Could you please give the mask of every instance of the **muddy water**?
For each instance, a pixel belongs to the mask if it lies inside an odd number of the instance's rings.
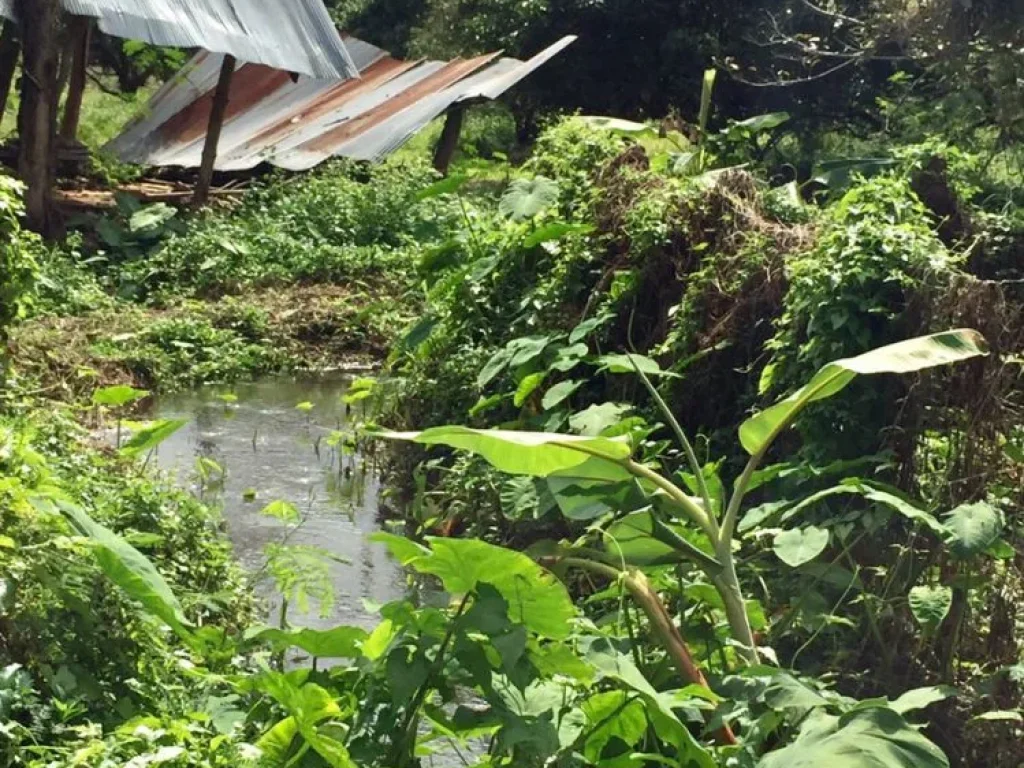
[[[346,427],[345,407],[340,400],[351,379],[341,375],[272,378],[228,388],[212,387],[158,399],[151,417],[188,419],[188,424],[161,445],[156,456],[160,468],[174,472],[180,482],[210,501],[218,502],[238,559],[251,573],[260,574],[265,567],[265,546],[282,542],[320,547],[345,563],[330,561],[331,579],[336,593],[334,604],[324,617],[315,601],[306,615],[289,605],[288,618],[295,625],[324,628],[343,623],[373,628],[377,620],[367,606],[399,598],[405,593],[406,576],[381,545],[367,541],[367,535],[382,528],[379,512],[380,486],[372,471],[364,468],[360,457],[343,456],[328,444],[332,433]],[[285,500],[299,507],[303,520],[296,529],[260,512],[273,500]],[[282,601],[269,578],[260,579],[259,588],[268,601],[268,619],[276,623]],[[200,459],[210,459],[225,471],[222,479],[215,470],[203,481],[198,467]],[[224,394],[234,395],[235,402],[225,403]]]

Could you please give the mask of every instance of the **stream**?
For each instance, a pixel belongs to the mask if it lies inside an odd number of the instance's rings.
[[[343,456],[327,443],[332,433],[345,427],[346,406],[340,401],[352,379],[342,374],[276,377],[230,387],[220,386],[160,397],[153,405],[152,418],[185,419],[189,422],[157,448],[157,466],[174,474],[179,483],[211,503],[218,503],[238,560],[250,573],[264,570],[266,545],[283,542],[320,547],[343,562],[328,561],[336,599],[325,616],[314,601],[305,615],[289,605],[288,616],[292,624],[325,629],[341,623],[373,628],[379,619],[367,607],[403,597],[406,591],[406,575],[382,545],[368,541],[368,535],[381,528],[379,508],[380,484],[372,472],[361,470],[359,457]],[[261,513],[268,503],[277,500],[287,501],[299,508],[303,522],[292,532],[284,522]],[[258,588],[268,604],[268,623],[276,623],[282,601],[270,578],[261,578]],[[206,461],[207,479],[201,480],[200,459],[210,459],[223,470],[223,477]]]

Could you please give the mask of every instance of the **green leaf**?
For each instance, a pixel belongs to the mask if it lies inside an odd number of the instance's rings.
[[[460,190],[469,180],[470,176],[466,174],[453,174],[434,183],[417,193],[416,200],[421,201],[448,194],[452,194]]]
[[[908,601],[911,612],[923,630],[926,636],[933,636],[948,614],[952,603],[952,589],[945,586],[922,586],[913,586],[908,595]]]
[[[126,385],[118,385],[95,390],[92,396],[92,404],[110,407],[119,407],[139,400],[146,397],[151,393],[147,390],[137,389]]]
[[[914,689],[906,692],[890,704],[889,708],[902,715],[908,712],[923,709],[935,703],[957,695],[957,689],[947,685],[939,685]]]
[[[970,719],[973,721],[1005,721],[1019,723],[1024,723],[1024,717],[1019,710],[994,710],[980,714]]]
[[[829,541],[829,531],[813,526],[803,528],[793,529],[781,532],[774,537],[773,550],[780,560],[793,567],[798,567],[813,560],[825,550]]]
[[[614,317],[609,313],[604,313],[586,319],[581,322],[570,332],[569,339],[569,344],[574,344],[582,341],[596,330],[610,321]]]
[[[608,354],[597,357],[594,362],[599,366],[599,371],[605,371],[615,374],[633,374],[638,369],[649,376],[665,376],[679,378],[678,374],[661,369],[657,362],[650,358],[642,355],[630,353],[628,354]]]
[[[594,231],[594,226],[587,224],[573,224],[565,222],[552,222],[536,228],[524,238],[523,243],[524,248],[533,248],[543,243],[560,239],[570,234],[587,234]]]
[[[171,589],[151,561],[119,535],[95,521],[79,507],[65,502],[59,502],[58,506],[75,528],[92,541],[94,553],[101,570],[133,599],[139,602],[146,611],[162,620],[183,637],[189,637],[186,628],[190,624],[185,617],[181,606]]]
[[[268,643],[276,652],[291,647],[297,647],[318,658],[354,658],[362,655],[362,645],[369,635],[363,628],[349,626],[339,626],[326,630],[319,630],[307,628],[298,628],[285,630],[269,627],[254,627],[244,632],[247,640]]]
[[[609,527],[604,534],[604,548],[615,559],[623,558],[629,564],[643,566],[668,564],[688,560],[688,555],[655,537],[654,528],[654,517],[649,510],[640,510],[627,515]],[[707,537],[684,526],[666,522],[667,527],[698,549],[713,557],[714,549]]]
[[[371,540],[384,542],[402,564],[415,570],[439,578],[448,592],[457,595],[473,592],[480,584],[490,584],[507,601],[509,619],[542,636],[557,639],[568,637],[577,612],[572,600],[562,583],[525,554],[472,539],[428,538],[429,550],[400,543],[400,537],[374,535]]]
[[[546,376],[546,372],[538,372],[527,375],[520,381],[513,398],[513,402],[516,407],[521,407],[535,390],[542,384]]]
[[[818,711],[809,716],[800,729],[798,736],[790,745],[765,755],[757,764],[757,768],[881,768],[948,768],[949,762],[938,747],[904,721],[898,713],[882,707],[873,707],[852,712],[842,717],[837,717]]]
[[[523,220],[532,218],[556,202],[558,198],[559,188],[556,182],[543,176],[539,176],[533,179],[516,179],[512,181],[499,202],[499,213],[514,220]]]
[[[739,429],[740,442],[749,454],[754,455],[764,451],[783,430],[790,426],[803,409],[810,403],[831,397],[843,389],[859,374],[906,373],[960,361],[987,354],[985,340],[976,330],[961,329],[912,339],[879,348],[855,357],[839,360],[826,365],[804,386],[785,399],[744,422]]]
[[[315,407],[314,403],[308,401],[304,401],[299,403],[295,406],[296,410],[306,413],[311,412]]]
[[[381,432],[376,435],[386,439],[411,441],[427,445],[444,445],[479,455],[502,472],[543,477],[579,466],[593,456],[620,465],[631,456],[631,447],[626,439],[500,430],[478,430],[460,426],[442,426],[419,432]]]
[[[773,129],[785,123],[790,119],[790,115],[786,112],[774,112],[754,116],[734,123],[734,127],[740,127],[749,129],[754,132],[759,132]]]
[[[619,423],[626,414],[633,408],[629,404],[608,403],[593,405],[569,418],[569,426],[573,431],[583,435],[595,436],[599,435],[607,429]]]
[[[583,385],[584,381],[580,380],[570,380],[557,383],[545,393],[542,400],[542,409],[549,410],[559,405]]]
[[[984,552],[998,541],[1004,525],[1003,517],[1000,511],[983,501],[971,504],[964,504],[954,509],[946,516],[944,523],[948,532],[947,543],[952,554],[959,559],[968,559]]]
[[[296,506],[289,502],[281,500],[275,500],[266,505],[261,511],[263,515],[275,518],[289,524],[298,522],[301,518],[301,514]]]
[[[504,370],[508,367],[511,356],[510,350],[507,347],[500,350],[493,355],[488,360],[477,376],[476,384],[479,388],[483,388],[492,381]]]
[[[372,395],[377,386],[377,380],[372,378],[362,377],[354,380],[350,383],[345,393],[341,396],[341,401],[349,406],[366,399]]]
[[[129,457],[138,456],[155,448],[187,424],[187,420],[181,419],[163,419],[155,422],[143,429],[137,431],[132,436],[120,449],[121,454]]]
[[[163,225],[177,215],[177,209],[165,203],[155,203],[139,210],[130,216],[128,227],[131,233],[145,233],[158,230]]]
[[[648,725],[643,701],[635,694],[619,690],[615,690],[595,694],[581,703],[581,708],[586,716],[589,728],[583,751],[586,758],[593,764],[599,764],[602,752],[608,743],[613,739],[620,741],[628,747],[633,747],[644,736]]]
[[[602,116],[578,116],[573,119],[585,124],[589,127],[621,134],[640,135],[644,134],[652,136],[657,135],[657,130],[653,127],[644,123],[636,122],[618,118]]]

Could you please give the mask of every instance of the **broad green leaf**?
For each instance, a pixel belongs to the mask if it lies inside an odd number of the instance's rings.
[[[376,388],[378,383],[376,379],[365,377],[360,377],[352,381],[349,385],[345,393],[341,398],[342,402],[346,404],[351,405],[366,399],[371,396]]]
[[[513,398],[513,404],[517,407],[521,407],[532,394],[543,382],[546,376],[546,372],[536,372],[526,376],[520,381]]]
[[[304,401],[299,403],[294,407],[301,412],[307,413],[311,412],[315,407],[314,403],[308,401]]]
[[[544,410],[549,410],[557,406],[572,395],[579,387],[583,385],[584,381],[580,380],[570,380],[557,383],[546,391],[542,399],[542,406]]]
[[[511,356],[510,350],[506,347],[495,353],[485,364],[479,373],[476,382],[478,387],[482,389],[508,367]]]
[[[499,202],[499,213],[514,220],[523,220],[532,218],[555,203],[558,199],[559,189],[558,184],[551,179],[541,176],[531,179],[516,179],[512,181]]]
[[[543,354],[552,341],[552,336],[528,336],[514,339],[505,346],[510,352],[509,365],[514,369],[532,362]]]
[[[151,393],[147,390],[138,389],[125,385],[117,385],[96,390],[92,396],[92,404],[110,407],[119,407],[137,401],[146,397]]]
[[[402,544],[399,536],[374,534],[372,540],[383,541],[402,564],[419,572],[436,576],[448,592],[457,595],[473,592],[480,584],[490,584],[507,601],[509,618],[537,634],[556,639],[567,637],[577,613],[564,585],[551,574],[523,553],[499,547],[474,539],[428,538],[430,549]]]
[[[130,440],[121,447],[119,452],[126,456],[139,456],[157,447],[165,440],[182,428],[188,421],[183,419],[165,419],[157,421],[133,434]]]
[[[636,508],[637,504],[627,505],[626,498],[630,493],[633,477],[622,465],[597,458],[590,458],[580,465],[548,476],[546,480],[549,489],[563,515],[571,520],[591,520],[612,511],[625,511]],[[647,505],[647,499],[640,499],[639,506]]]
[[[707,134],[707,127],[709,122],[711,110],[714,86],[717,74],[717,70],[712,67],[704,71],[700,105],[698,116],[698,125],[701,135],[701,139],[702,143]]]
[[[417,432],[381,432],[376,435],[386,439],[406,440],[427,445],[444,445],[479,455],[503,472],[543,477],[579,466],[593,456],[615,463],[624,463],[631,456],[631,447],[626,439],[579,436],[550,433],[524,432],[501,430],[477,430],[459,426],[444,426]]]
[[[603,116],[578,116],[574,119],[592,128],[619,133],[636,135],[641,134],[657,135],[657,129],[647,124],[618,118]]]
[[[453,174],[430,185],[416,194],[416,200],[421,201],[440,196],[455,193],[461,189],[470,178],[468,174]]]
[[[1004,523],[1001,512],[987,503],[980,502],[958,506],[945,517],[944,522],[947,532],[947,543],[952,554],[959,559],[968,559],[984,552],[999,539]]]
[[[593,405],[569,418],[569,426],[573,431],[583,435],[596,436],[600,434],[610,427],[620,422],[625,415],[633,408],[629,404],[612,403],[611,402]]]
[[[741,425],[739,435],[741,443],[749,454],[754,455],[764,451],[782,431],[790,426],[803,409],[810,403],[831,397],[843,389],[859,374],[906,373],[960,361],[987,354],[985,340],[976,330],[960,329],[912,339],[879,348],[855,357],[835,361],[826,365],[804,386],[785,399],[750,418]]]
[[[549,370],[554,370],[564,373],[574,368],[585,359],[590,349],[584,343],[577,343],[569,346],[559,349],[556,357],[548,366]]]
[[[648,726],[644,701],[637,695],[619,689],[595,694],[584,701],[580,706],[586,717],[589,728],[587,737],[583,746],[583,754],[593,764],[599,764],[603,750],[612,739],[616,739],[629,747],[635,746],[644,735]]]
[[[668,564],[687,560],[688,556],[679,550],[655,537],[653,514],[648,510],[640,510],[626,516],[609,527],[604,534],[604,548],[615,559],[621,558],[630,564],[641,566]],[[714,549],[707,537],[687,527],[671,523],[665,523],[670,529],[698,549],[713,557]]]
[[[911,612],[921,627],[926,636],[933,636],[948,614],[952,603],[952,589],[945,586],[926,586],[920,585],[912,588],[908,595],[908,601]]]
[[[873,707],[852,712],[842,717],[836,717],[820,711],[814,713],[805,720],[796,739],[789,745],[765,755],[757,764],[758,768],[948,768],[949,762],[940,749],[919,732],[904,721],[898,713],[882,707]]]
[[[189,624],[177,599],[169,586],[150,560],[121,537],[109,529],[95,521],[79,507],[65,502],[61,502],[57,505],[77,530],[92,540],[94,553],[100,567],[107,576],[133,599],[139,602],[147,612],[159,618],[183,637],[189,636],[186,628]]]
[[[261,761],[265,761],[267,765],[276,766],[283,766],[287,764],[290,751],[294,740],[298,733],[298,728],[294,717],[289,716],[279,721],[259,738],[256,743],[261,752]]]
[[[813,560],[825,550],[829,541],[829,531],[812,525],[804,528],[800,528],[783,531],[776,535],[773,544],[773,550],[781,560],[792,567],[798,567]]]
[[[661,369],[657,362],[650,358],[642,355],[632,353],[626,354],[616,354],[599,355],[594,361],[600,370],[615,374],[632,374],[636,372],[637,368],[648,376],[665,376],[678,378],[678,374]]]
[[[282,650],[291,647],[297,647],[318,658],[353,658],[362,654],[362,645],[369,635],[363,628],[349,626],[338,626],[327,630],[319,630],[307,628],[300,628],[285,630],[269,627],[257,627],[246,630],[245,639],[269,643],[275,650]]]
[[[266,505],[261,511],[263,515],[275,518],[289,524],[297,522],[302,518],[297,507],[293,504],[289,502],[281,500],[275,500]]]
[[[889,708],[902,715],[908,712],[923,709],[935,703],[957,695],[957,689],[947,685],[939,685],[914,689],[906,692],[890,704]]]
[[[1024,723],[1024,716],[1019,710],[992,710],[973,717],[971,721],[1005,721],[1017,723]]]
[[[604,313],[586,319],[581,322],[570,332],[569,339],[569,344],[574,344],[582,341],[589,336],[593,332],[607,323],[614,317],[608,313]]]
[[[770,130],[786,122],[790,119],[790,115],[786,112],[775,112],[757,115],[737,122],[733,125],[737,127],[747,128],[755,132]]]
[[[164,224],[177,215],[177,209],[165,203],[156,203],[142,208],[130,216],[128,228],[130,232],[137,234],[159,229]]]
[[[573,224],[565,222],[552,222],[536,228],[524,238],[523,243],[524,248],[532,248],[543,243],[560,239],[570,234],[588,234],[594,230],[593,225],[583,224]]]

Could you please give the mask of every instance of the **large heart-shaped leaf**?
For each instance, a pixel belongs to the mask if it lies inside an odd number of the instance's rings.
[[[363,628],[348,626],[338,626],[327,630],[318,630],[310,628],[300,628],[284,630],[271,627],[255,627],[245,633],[245,639],[269,643],[275,650],[282,650],[291,647],[297,647],[318,658],[353,658],[361,655],[361,644],[369,635]]]
[[[897,768],[948,768],[949,762],[940,749],[910,725],[895,711],[880,706],[852,712],[840,718],[818,711],[808,717],[794,742],[761,758],[757,768]]]
[[[831,397],[843,389],[859,374],[906,373],[960,361],[987,354],[985,340],[976,330],[960,329],[912,339],[876,349],[855,357],[840,360],[827,364],[804,386],[785,399],[745,421],[739,429],[740,442],[749,454],[754,455],[764,451],[783,430],[790,426],[802,410],[810,403]]]
[[[947,543],[953,555],[962,560],[981,554],[998,540],[1004,524],[1003,517],[999,510],[984,502],[960,505],[950,512],[943,521],[948,532]]]
[[[559,192],[558,184],[551,179],[541,176],[531,179],[516,179],[512,181],[500,200],[499,211],[504,215],[514,220],[530,219],[557,201]]]
[[[93,392],[92,399],[93,404],[111,407],[119,407],[136,401],[146,397],[151,393],[147,390],[138,389],[125,385],[117,385],[99,389]]]
[[[120,449],[120,454],[131,457],[139,456],[157,447],[165,440],[182,428],[188,421],[183,419],[163,419],[154,422],[136,432]]]
[[[952,589],[945,586],[929,586],[921,585],[911,588],[908,597],[908,601],[911,612],[927,636],[933,635],[949,613],[952,603]]]
[[[442,426],[419,432],[381,432],[376,435],[387,439],[404,440],[429,445],[443,445],[473,453],[482,457],[499,470],[509,473],[544,477],[579,466],[593,457],[610,462],[621,463],[630,458],[631,450],[628,440],[621,438],[610,438],[505,430],[478,430],[460,426]]]
[[[510,620],[542,636],[558,639],[569,636],[572,620],[578,615],[564,585],[550,573],[525,554],[500,547],[475,539],[428,538],[429,548],[418,545],[402,537],[378,532],[370,538],[385,544],[402,564],[419,572],[436,576],[449,593],[460,595],[474,591],[479,584],[489,584],[506,600]]]
[[[776,535],[773,545],[773,549],[778,557],[784,562],[792,567],[798,567],[814,559],[824,551],[829,541],[829,531],[815,526],[807,527],[783,531]]]
[[[94,554],[103,572],[132,598],[140,603],[147,612],[159,618],[181,635],[187,637],[188,633],[185,627],[189,625],[181,606],[170,587],[149,559],[119,535],[94,520],[80,508],[67,502],[59,502],[58,506],[75,528],[92,541]]]

